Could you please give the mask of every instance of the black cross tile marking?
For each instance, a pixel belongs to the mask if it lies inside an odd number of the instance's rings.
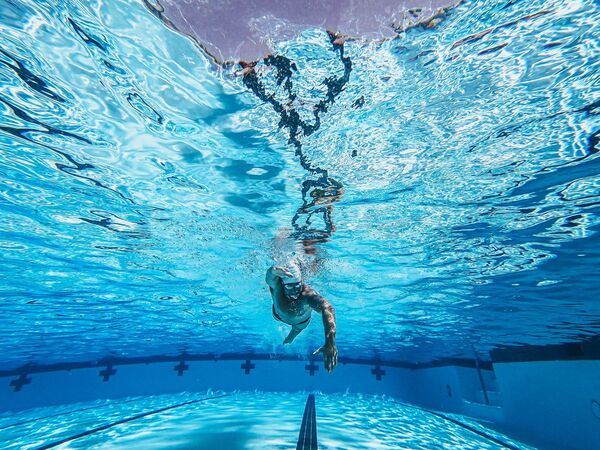
[[[317,370],[318,372],[318,365],[315,364],[314,360],[311,360],[310,363],[311,364],[305,365],[305,370],[309,371],[310,372],[310,376],[314,376],[314,374]]]
[[[371,369],[371,373],[376,376],[377,381],[381,381],[383,375],[384,376],[386,373],[386,371],[382,369],[381,368],[379,364],[373,369]]]
[[[241,368],[244,369],[246,375],[250,374],[250,371],[255,368],[255,365],[251,363],[251,360],[247,359],[245,363],[241,365]]]
[[[27,375],[25,374],[21,374],[19,378],[14,379],[8,384],[13,387],[13,392],[17,392],[21,391],[22,387],[27,384],[31,384],[31,378],[27,377]]]
[[[179,364],[174,366],[173,370],[177,371],[177,375],[180,376],[182,376],[184,371],[188,370],[189,369],[189,365],[185,364],[185,361],[181,360]]]
[[[105,369],[99,372],[99,375],[103,377],[103,382],[107,382],[111,376],[115,375],[117,371],[113,368],[111,364],[108,364]]]

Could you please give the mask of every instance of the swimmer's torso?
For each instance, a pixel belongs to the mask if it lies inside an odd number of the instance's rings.
[[[312,309],[311,308],[306,301],[304,297],[305,286],[301,285],[299,292],[287,292],[279,278],[272,291],[274,310],[283,322],[293,325],[306,321],[310,318]]]

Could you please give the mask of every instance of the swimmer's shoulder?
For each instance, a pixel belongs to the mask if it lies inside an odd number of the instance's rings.
[[[323,297],[315,290],[315,289],[308,285],[308,284],[304,283],[302,289],[302,295],[307,299],[319,299]]]

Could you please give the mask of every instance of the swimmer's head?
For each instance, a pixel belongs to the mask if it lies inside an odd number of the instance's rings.
[[[284,284],[283,286],[286,297],[295,299],[298,298],[302,290],[302,283],[300,282],[295,282],[297,283],[292,283]]]
[[[291,261],[286,264],[285,267],[287,274],[286,276],[282,276],[281,279],[286,296],[292,298],[296,298],[299,296],[302,289],[302,276],[301,269],[295,261]]]

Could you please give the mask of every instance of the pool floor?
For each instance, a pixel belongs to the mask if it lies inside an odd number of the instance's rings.
[[[84,448],[153,449],[252,449],[256,448],[347,449],[399,448],[414,449],[449,448],[475,449],[490,448],[526,448],[526,446],[465,419],[457,420],[409,405],[403,405],[388,397],[337,394],[333,395],[299,393],[225,392],[210,392],[202,394],[192,393],[106,400],[33,409],[0,418],[0,441],[6,449]],[[316,421],[311,425],[310,420],[311,408],[316,409]]]

